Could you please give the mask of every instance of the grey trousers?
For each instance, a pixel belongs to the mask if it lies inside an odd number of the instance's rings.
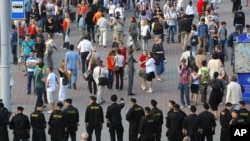
[[[127,89],[128,94],[131,94],[132,92],[133,86],[134,72],[128,71],[128,91]]]

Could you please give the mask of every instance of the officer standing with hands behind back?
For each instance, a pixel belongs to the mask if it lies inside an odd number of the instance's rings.
[[[220,118],[221,130],[220,141],[229,141],[230,139],[229,140],[230,136],[230,127],[229,129],[230,125],[229,124],[232,118],[231,114],[232,104],[233,103],[228,102],[224,105],[226,106],[225,109],[220,112]]]
[[[142,107],[136,104],[136,99],[134,98],[132,98],[130,99],[131,107],[127,113],[126,115],[126,119],[129,123],[129,141],[137,141],[137,138],[139,126],[141,118],[144,116],[144,111]]]
[[[96,97],[94,96],[90,96],[90,104],[87,108],[85,114],[85,120],[87,132],[89,136],[88,137],[88,141],[92,141],[92,134],[95,129],[96,141],[101,141],[101,134],[102,126],[104,121],[103,110],[101,106],[96,103]]]
[[[117,137],[117,141],[123,141],[123,135],[124,129],[122,123],[121,111],[125,105],[124,103],[124,99],[122,98],[120,99],[121,103],[122,104],[118,104],[116,103],[117,99],[117,95],[113,94],[111,97],[112,104],[109,106],[108,106],[106,114],[107,122],[107,127],[109,127],[110,137],[111,137],[111,141],[116,141],[115,137],[116,135],[115,133],[117,133]]]

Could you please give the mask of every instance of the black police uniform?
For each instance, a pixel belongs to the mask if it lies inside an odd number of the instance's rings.
[[[3,141],[9,141],[8,132],[7,126],[9,125],[9,116],[4,109],[1,109],[0,112],[0,140]]]
[[[108,106],[106,114],[106,117],[109,121],[110,122],[106,125],[109,126],[109,130],[111,139],[111,141],[116,141],[115,137],[115,133],[117,133],[117,141],[123,141],[123,135],[124,129],[122,123],[121,111],[122,109],[125,105],[124,103],[119,104],[115,103],[113,103],[109,106]]]
[[[85,114],[85,122],[87,125],[87,132],[89,136],[88,137],[88,141],[92,141],[92,136],[93,130],[95,130],[96,140],[97,141],[101,141],[101,135],[102,125],[104,121],[104,119],[103,110],[101,106],[94,102],[95,103],[90,104],[87,108]]]
[[[33,128],[32,141],[46,141],[45,129],[46,127],[46,122],[44,114],[40,111],[37,110],[35,111],[32,113],[31,112],[30,119],[31,127]]]
[[[198,132],[199,125],[200,121],[199,123],[199,119],[198,115],[194,114],[192,114],[188,115],[188,116],[184,118],[183,127],[186,131],[185,135],[189,136],[190,137],[192,141],[199,141],[200,137],[200,134]]]
[[[170,114],[169,115],[167,118],[166,126],[168,129],[167,134],[169,141],[182,141],[183,136],[182,135],[182,130],[184,118],[185,117],[182,113],[178,112],[174,112]]]
[[[226,108],[220,112],[220,118],[221,130],[220,141],[229,141],[230,135],[230,130],[229,126],[231,125],[229,125],[231,120],[232,120],[231,112],[227,109]]]
[[[144,112],[142,107],[136,104],[134,104],[129,110],[126,115],[126,119],[129,123],[129,141],[137,141],[137,138],[139,126],[141,119],[144,115]]]
[[[245,108],[240,108],[239,113],[240,118],[241,117],[246,121],[249,126],[250,124],[250,111]]]
[[[11,120],[10,125],[10,129],[13,129],[14,131],[14,137],[13,141],[18,141],[22,140],[23,141],[27,141],[30,137],[29,131],[30,129],[30,122],[28,116],[27,116],[22,113],[19,113],[15,115]]]
[[[151,109],[150,114],[152,114],[155,119],[155,120],[157,126],[155,127],[157,127],[155,133],[156,131],[155,137],[155,141],[161,141],[162,126],[163,124],[163,114],[161,110],[156,107],[155,107]]]
[[[240,117],[236,117],[236,118],[232,120],[231,125],[247,125],[247,123],[244,118]]]
[[[63,110],[63,112],[65,116],[66,121],[66,125],[67,129],[65,137],[65,141],[68,141],[69,136],[70,136],[72,141],[76,141],[76,131],[78,130],[79,114],[78,109],[71,105],[69,106]]]
[[[211,112],[205,111],[204,111],[199,114],[200,122],[200,128],[202,129],[201,140],[201,141],[205,141],[205,136],[206,138],[207,141],[212,141],[213,139],[214,132],[213,128],[217,127],[216,126],[216,124],[214,116]]]
[[[62,111],[58,110],[54,110],[51,114],[49,118],[48,125],[49,125],[49,129],[48,131],[51,136],[51,141],[63,141],[65,137],[64,137],[66,125],[64,124],[66,123],[65,118]]]
[[[155,134],[157,123],[155,121],[155,117],[154,119],[153,115],[150,114],[145,116],[141,119],[139,127],[139,129],[138,133],[142,135],[141,136],[139,140],[142,141],[154,141],[155,139]]]

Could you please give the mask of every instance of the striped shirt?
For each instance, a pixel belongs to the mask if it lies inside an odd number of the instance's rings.
[[[26,63],[37,63],[37,58],[33,57],[29,57],[29,59],[28,57]],[[35,71],[35,67],[36,65],[32,66],[28,66],[27,69],[28,72],[34,72]]]

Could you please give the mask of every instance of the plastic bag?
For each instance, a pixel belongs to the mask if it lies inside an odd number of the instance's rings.
[[[127,42],[127,46],[129,46],[129,47],[133,45],[133,40],[131,36],[129,36]]]
[[[67,33],[65,36],[65,43],[69,43],[70,42],[69,35]]]

